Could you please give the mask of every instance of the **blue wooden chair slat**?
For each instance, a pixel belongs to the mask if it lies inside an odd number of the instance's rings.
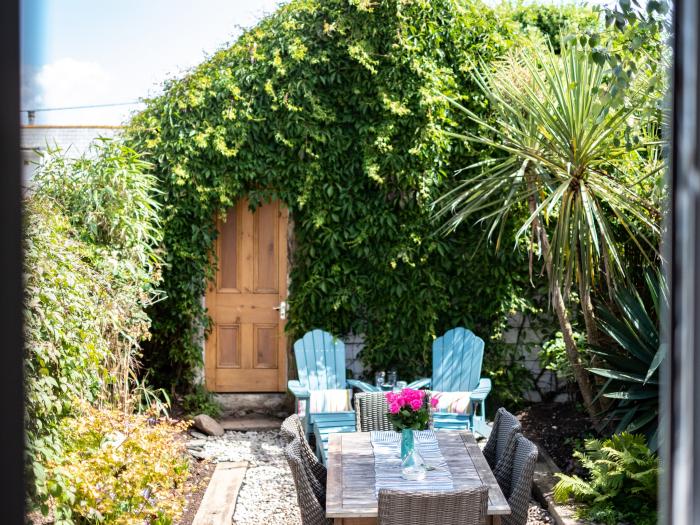
[[[346,381],[345,362],[345,346],[343,341],[320,329],[313,329],[293,344],[299,379],[288,381],[288,387],[298,400],[306,403],[306,415],[303,419],[304,427],[307,436],[313,431],[317,436],[317,455],[325,461],[323,450],[324,437],[326,444],[328,434],[334,432],[348,432],[355,431],[355,411],[324,413],[310,413],[309,399],[311,390],[325,390],[349,388],[354,386],[364,390],[374,387],[358,380]]]
[[[491,379],[480,377],[483,362],[484,342],[472,332],[462,327],[458,327],[450,330],[434,341],[432,349],[432,378],[422,378],[407,385],[412,388],[421,388],[428,387],[435,391],[448,392],[471,392],[472,412],[471,416],[442,413],[434,413],[434,425],[436,429],[471,429],[487,437],[489,427],[485,423],[485,401],[491,389]]]

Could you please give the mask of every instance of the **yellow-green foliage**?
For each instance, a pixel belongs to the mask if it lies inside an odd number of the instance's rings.
[[[182,513],[184,501],[184,484],[189,470],[183,443],[175,436],[187,426],[183,423],[173,423],[143,415],[131,415],[115,410],[100,410],[85,404],[79,417],[63,419],[60,431],[68,443],[62,460],[47,464],[48,473],[51,478],[66,481],[70,488],[61,492],[57,504],[69,509],[74,520],[123,525],[167,525],[174,522]]]

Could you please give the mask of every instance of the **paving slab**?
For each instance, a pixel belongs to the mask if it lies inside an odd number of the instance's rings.
[[[245,476],[248,462],[222,462],[218,463],[207,488],[199,508],[191,525],[231,525],[236,505],[237,496]]]

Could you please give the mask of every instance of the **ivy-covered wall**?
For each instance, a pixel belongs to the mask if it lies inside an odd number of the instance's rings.
[[[438,93],[454,96],[475,112],[488,114],[487,100],[472,85],[469,71],[475,62],[492,60],[523,39],[522,25],[502,9],[496,11],[475,0],[294,0],[181,79],[168,82],[163,95],[148,102],[148,109],[134,118],[127,136],[134,148],[147,153],[161,184],[162,222],[164,229],[164,282],[167,299],[152,307],[153,337],[143,356],[156,381],[184,387],[201,359],[200,333],[209,323],[201,304],[206,279],[213,275],[210,252],[215,235],[213,217],[246,195],[254,205],[264,199],[279,198],[288,205],[295,225],[295,248],[291,273],[289,334],[292,339],[317,326],[339,335],[351,332],[365,335],[364,363],[370,370],[395,365],[405,378],[427,372],[430,364],[430,345],[434,336],[455,325],[467,325],[485,339],[499,333],[509,311],[526,308],[530,285],[525,260],[508,249],[496,253],[493,246],[479,244],[483,231],[470,224],[448,238],[433,234],[437,226],[431,221],[431,202],[454,183],[454,170],[480,160],[487,153],[453,141],[439,131],[467,127]],[[486,368],[504,360],[504,347],[486,344]]]

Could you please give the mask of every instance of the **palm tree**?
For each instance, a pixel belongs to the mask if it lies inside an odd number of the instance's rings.
[[[451,231],[469,218],[486,224],[488,235],[497,234],[497,248],[509,215],[526,205],[529,215],[519,228],[516,238],[530,232],[530,269],[535,254],[543,257],[553,308],[557,315],[576,380],[589,413],[594,414],[594,397],[589,377],[581,363],[566,306],[572,284],[577,284],[589,343],[597,344],[597,335],[591,293],[603,280],[610,289],[627,276],[620,232],[649,260],[657,257],[660,216],[657,205],[646,195],[663,165],[655,154],[660,144],[630,135],[630,129],[647,130],[634,113],[638,100],[645,96],[644,86],[637,86],[624,106],[609,108],[604,70],[577,43],[563,43],[560,55],[549,47],[533,46],[509,55],[490,68],[482,64],[472,75],[494,108],[493,120],[486,121],[448,96],[449,101],[477,125],[479,132],[447,133],[459,139],[487,146],[506,154],[468,167],[470,176],[435,202],[437,216],[448,217],[443,228]]]

